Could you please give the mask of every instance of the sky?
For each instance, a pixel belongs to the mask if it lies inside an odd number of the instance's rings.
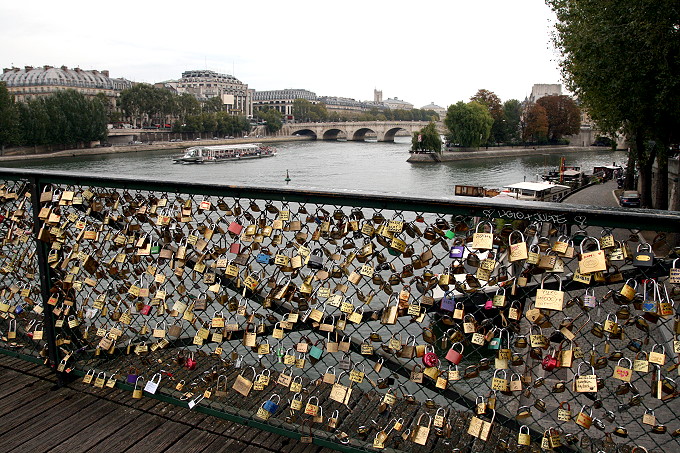
[[[157,2],[120,0],[112,2],[34,0],[30,2],[8,1],[0,2],[0,63],[2,68],[51,65],[111,71],[109,76],[150,83],[179,78],[184,70],[207,69],[233,75],[254,90],[307,89],[321,96],[347,97],[361,101],[373,99],[374,89],[382,90],[383,98],[399,98],[419,108],[432,102],[443,107],[471,98],[480,88],[495,92],[502,100],[526,98],[534,83],[561,83],[558,56],[550,41],[554,15],[542,0],[422,0],[418,2],[397,0],[291,1],[256,0],[250,1],[165,0]]]

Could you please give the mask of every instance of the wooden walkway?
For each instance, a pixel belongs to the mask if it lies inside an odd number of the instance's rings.
[[[32,452],[71,453],[97,451],[109,453],[124,452],[242,452],[328,453],[332,450],[309,444],[301,444],[295,440],[275,434],[258,430],[148,398],[133,400],[128,393],[117,389],[99,389],[77,382],[66,388],[56,388],[54,376],[46,367],[30,363],[0,354],[0,452]]]

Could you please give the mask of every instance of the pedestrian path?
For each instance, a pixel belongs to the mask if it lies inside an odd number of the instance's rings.
[[[332,451],[312,444],[300,444],[297,440],[251,428],[205,414],[187,410],[149,397],[133,401],[123,390],[106,388],[100,389],[75,382],[68,387],[57,388],[53,372],[47,367],[0,354],[0,453],[22,451],[34,453],[48,452],[53,453],[64,452],[73,453],[97,451],[111,453],[126,452],[163,453],[186,452],[226,452],[255,453],[259,452],[324,453]]]

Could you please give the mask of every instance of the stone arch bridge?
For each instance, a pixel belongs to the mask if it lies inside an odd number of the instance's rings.
[[[316,123],[291,123],[285,124],[279,133],[282,135],[301,135],[313,137],[314,139],[329,140],[336,140],[344,135],[347,141],[364,141],[368,135],[376,135],[378,142],[393,142],[396,134],[400,131],[404,131],[411,135],[429,124],[427,121],[366,121],[364,122],[338,122]],[[445,133],[445,126],[440,122],[436,123],[438,131],[442,134]]]

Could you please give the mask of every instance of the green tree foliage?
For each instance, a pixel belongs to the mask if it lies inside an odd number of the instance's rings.
[[[183,93],[175,98],[175,109],[172,113],[182,119],[186,118],[188,115],[192,115],[197,114],[200,110],[200,104],[196,98],[192,95],[188,93]]]
[[[267,110],[257,110],[254,115],[261,120],[266,122],[266,128],[269,133],[273,133],[277,132],[282,128],[283,124],[282,119],[283,115],[275,109],[271,109]]]
[[[520,125],[521,121],[522,109],[521,103],[515,99],[504,101],[503,105],[502,138],[501,142],[509,144],[514,144],[521,141],[521,129]]]
[[[579,132],[581,123],[581,113],[576,103],[571,97],[564,95],[552,95],[540,98],[535,102],[542,106],[546,112],[548,123],[548,138],[552,141],[559,141],[563,136],[576,134]]]
[[[76,147],[89,144],[89,142],[105,140],[107,136],[107,126],[108,118],[106,100],[97,97],[89,98],[74,90],[64,90],[47,97],[35,98],[18,105],[20,140],[21,145],[35,146],[46,145],[64,147]]]
[[[186,116],[183,123],[176,122],[172,131],[179,132],[189,132],[210,133],[216,136],[234,136],[245,132],[246,133],[250,131],[250,124],[245,116],[235,116],[223,111],[220,112],[191,114]]]
[[[19,112],[13,97],[8,91],[5,83],[3,81],[0,85],[0,154],[6,146],[18,143],[20,137]]]
[[[216,96],[210,98],[206,100],[202,103],[202,108],[203,112],[210,113],[215,113],[224,110],[224,105],[220,96]]]
[[[412,142],[412,149],[414,150],[433,151],[437,153],[441,153],[442,141],[441,143],[440,135],[434,123],[431,122],[419,131],[413,133]],[[421,140],[418,139],[420,135]]]
[[[153,121],[157,121],[164,125],[166,116],[176,114],[180,109],[177,103],[177,96],[167,89],[159,88],[146,84],[137,84],[132,87],[121,92],[120,99],[120,107],[132,121],[136,125],[151,125]]]
[[[522,131],[522,137],[524,142],[531,142],[539,144],[546,144],[548,141],[548,132],[549,128],[548,123],[548,117],[545,109],[542,105],[535,103],[528,105],[525,114],[525,118]]]
[[[460,101],[456,104],[449,106],[444,122],[450,132],[448,138],[450,142],[463,147],[478,147],[488,140],[493,122],[491,115],[485,106],[475,101],[467,103]]]
[[[568,89],[573,92],[599,127],[606,132],[622,131],[631,143],[631,157],[637,162],[640,180],[641,202],[643,206],[651,206],[651,169],[654,159],[658,156],[659,174],[656,197],[657,207],[663,209],[667,204],[667,149],[680,138],[680,8],[678,0],[545,0],[557,15],[553,40],[562,57],[560,64]]]
[[[471,101],[475,101],[485,106],[493,119],[493,123],[489,139],[489,143],[501,143],[505,141],[503,127],[503,108],[499,97],[494,93],[485,89],[479,89],[476,94],[472,96]]]

